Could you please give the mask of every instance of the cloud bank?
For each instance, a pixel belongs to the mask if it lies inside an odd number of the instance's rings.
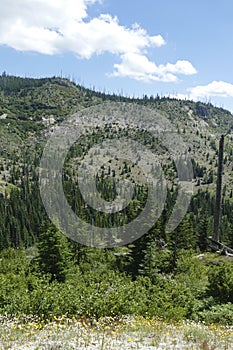
[[[206,85],[200,85],[193,87],[188,88],[186,94],[179,93],[177,94],[169,94],[165,95],[168,96],[172,98],[185,99],[197,101],[203,100],[207,100],[215,97],[219,97],[226,98],[233,97],[233,84],[222,81],[212,81],[212,82]]]
[[[206,85],[201,85],[188,89],[189,93],[190,91],[190,96],[195,100],[204,98],[217,97],[225,97],[225,98],[229,97],[233,97],[233,84],[228,83],[223,81],[214,81]]]
[[[89,59],[94,55],[98,55],[108,52],[117,56],[120,63],[115,63],[112,76],[125,77],[143,81],[154,81],[173,82],[177,81],[179,75],[188,75],[195,74],[196,70],[189,61],[184,60],[180,60],[175,63],[168,63],[164,65],[156,65],[156,63],[148,59],[147,54],[148,49],[165,45],[165,41],[161,35],[150,36],[146,30],[135,23],[130,29],[120,24],[117,18],[107,14],[103,14],[98,17],[92,18],[88,18],[88,7],[95,3],[100,2],[99,0],[1,0],[1,7],[0,36],[0,45],[6,45],[20,51],[34,51],[42,54],[53,55],[67,52],[71,52],[81,59]]]
[[[112,74],[115,76],[120,76],[129,77],[133,78],[137,80],[148,81],[176,82],[178,80],[177,75],[181,74],[186,75],[191,75],[196,73],[196,69],[195,69],[190,62],[184,60],[180,60],[173,64],[160,65],[158,66],[153,62],[149,61],[149,59],[144,55],[130,52],[122,55],[122,64],[114,64],[115,72]]]

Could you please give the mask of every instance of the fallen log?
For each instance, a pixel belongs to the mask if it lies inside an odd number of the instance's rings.
[[[211,248],[217,251],[223,255],[229,256],[233,256],[233,249],[229,247],[217,240],[211,236],[208,237],[209,239],[213,244],[210,244]],[[220,248],[220,252],[219,250]]]

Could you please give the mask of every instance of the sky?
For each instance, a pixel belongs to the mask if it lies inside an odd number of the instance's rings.
[[[138,97],[156,95],[166,96],[210,102],[219,107],[223,107],[233,112],[233,22],[232,18],[233,8],[233,0],[116,0],[1,0],[0,9],[0,74],[4,71],[8,74],[20,76],[34,77],[59,76],[71,78],[77,83],[96,90]]]

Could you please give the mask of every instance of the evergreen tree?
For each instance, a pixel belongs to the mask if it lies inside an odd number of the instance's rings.
[[[171,272],[172,257],[172,253],[170,250],[166,249],[166,245],[162,238],[159,240],[155,239],[153,241],[149,241],[147,244],[146,249],[144,252],[144,257],[142,262],[140,265],[139,273],[143,275],[147,276],[151,279],[153,283],[155,283],[157,278],[158,274],[168,273]]]
[[[198,225],[198,239],[199,247],[201,251],[206,251],[208,247],[209,243],[208,238],[211,234],[210,223],[210,216],[207,210],[205,210],[201,217],[199,222]]]
[[[179,225],[172,233],[171,237],[171,241],[173,252],[173,268],[177,267],[176,266],[176,263],[179,251],[185,249],[185,250],[190,249],[196,249],[197,241],[197,239],[195,235],[193,221],[188,214],[185,217]]]
[[[38,246],[39,254],[38,261],[41,272],[51,274],[51,280],[57,280],[60,282],[64,282],[66,277],[66,273],[71,266],[71,253],[69,249],[68,241],[65,236],[52,225],[48,229],[48,230],[41,234],[39,238]]]

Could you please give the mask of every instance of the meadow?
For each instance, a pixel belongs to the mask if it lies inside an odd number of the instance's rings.
[[[34,350],[39,349],[51,349],[109,350],[132,349],[149,350],[170,349],[209,350],[228,350],[233,349],[233,327],[228,326],[208,325],[188,321],[176,322],[167,322],[157,318],[152,319],[148,319],[141,317],[103,318],[98,321],[87,317],[75,318],[69,319],[64,315],[60,317],[51,315],[51,321],[45,321],[42,314],[40,318],[28,317],[23,319],[15,317],[9,318],[2,316],[0,320],[1,326],[0,349],[11,349],[19,350],[28,349]]]

